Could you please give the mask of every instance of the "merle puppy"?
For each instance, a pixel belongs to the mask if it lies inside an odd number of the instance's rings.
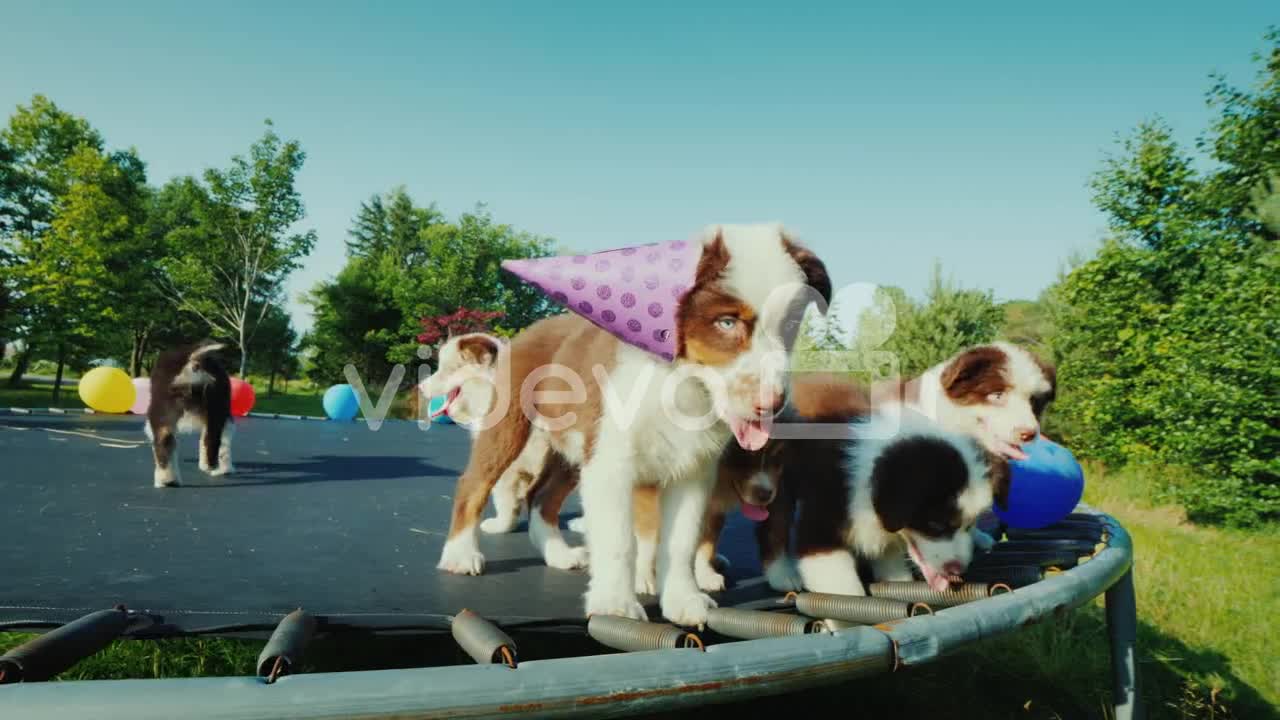
[[[234,427],[231,412],[230,378],[217,352],[225,348],[223,344],[204,343],[180,347],[161,354],[151,374],[151,394],[145,429],[153,447],[155,461],[154,484],[156,488],[178,486],[181,480],[176,434],[201,429],[199,460],[200,469],[216,477],[233,472],[230,450],[230,442]]]

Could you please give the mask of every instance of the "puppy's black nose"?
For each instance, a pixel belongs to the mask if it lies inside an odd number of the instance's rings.
[[[749,493],[751,502],[757,505],[767,505],[773,500],[775,492],[772,489],[764,487],[752,487]]]

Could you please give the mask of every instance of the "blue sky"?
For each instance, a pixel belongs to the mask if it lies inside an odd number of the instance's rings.
[[[224,163],[258,137],[268,116],[283,136],[300,140],[309,156],[299,182],[320,245],[289,285],[292,296],[338,271],[349,221],[362,200],[400,184],[453,217],[485,201],[497,220],[556,239],[578,251],[685,237],[708,222],[783,221],[826,260],[837,282],[895,284],[918,296],[936,259],[963,285],[992,289],[1000,299],[1033,297],[1054,278],[1069,254],[1094,247],[1105,228],[1090,202],[1087,181],[1118,134],[1158,112],[1189,142],[1210,118],[1203,99],[1211,70],[1247,85],[1266,25],[1280,21],[1274,2],[1111,2],[1062,3],[1048,10],[1023,3],[810,3],[796,10],[779,3],[535,3],[313,3],[257,8],[254,3],[24,3],[6,8],[0,30],[0,109],[6,114],[37,91],[95,124],[113,147],[137,146],[155,183]],[[309,324],[304,307],[290,303],[301,325]]]

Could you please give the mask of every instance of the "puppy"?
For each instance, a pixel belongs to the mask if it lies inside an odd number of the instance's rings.
[[[1056,367],[1026,349],[1003,341],[964,349],[915,378],[903,383],[891,383],[876,387],[876,406],[887,411],[908,409],[929,418],[945,429],[974,436],[989,452],[1011,459],[1026,459],[1021,445],[1034,439],[1039,433],[1044,412],[1056,395]],[[974,540],[983,551],[994,545],[994,538],[975,527]]]
[[[568,569],[582,566],[585,557],[578,548],[569,548],[569,561],[552,536],[559,536],[558,521],[564,500],[577,487],[577,468],[567,463],[562,456],[546,457],[549,450],[545,433],[534,427],[525,449],[513,464],[506,469],[490,493],[497,515],[481,521],[480,530],[494,535],[513,531],[527,506],[530,510],[530,537],[550,566]],[[439,349],[437,370],[417,386],[421,403],[438,396],[446,396],[445,404],[430,415],[431,420],[446,412],[460,425],[470,428],[474,437],[483,418],[490,412],[495,390],[494,364],[507,343],[483,332],[450,337]],[[725,578],[720,572],[728,562],[714,551],[728,512],[740,508],[749,519],[760,520],[768,516],[767,507],[776,494],[778,474],[767,469],[758,474],[725,471],[754,459],[733,441],[727,444],[721,459],[721,471],[709,507],[695,563],[695,577],[701,590],[711,592],[725,589]],[[638,485],[634,491],[637,552],[636,593],[655,594],[657,537],[659,521],[658,494],[655,486]],[[570,522],[570,530],[581,530],[582,516]]]
[[[484,333],[469,333],[449,338],[439,349],[436,371],[418,385],[419,403],[426,403],[431,397],[446,396],[443,405],[428,416],[432,420],[446,413],[459,425],[470,429],[474,439],[492,408],[498,380],[494,373],[499,356],[508,350],[508,343],[497,337]],[[490,494],[496,513],[494,517],[486,519],[479,525],[482,531],[493,534],[509,533],[514,529],[527,505],[529,494],[545,463],[548,448],[545,433],[533,432],[522,451],[513,463],[505,469]],[[585,557],[579,552],[577,557],[559,560],[556,564],[579,568],[585,564]]]
[[[552,456],[547,432],[528,423],[509,435],[499,432],[515,415],[524,416],[521,405],[532,388],[523,388],[525,378],[550,365],[556,352],[579,327],[580,319],[569,313],[544,319],[528,327],[508,343],[483,334],[470,334],[451,339],[442,346],[437,371],[419,385],[420,397],[447,395],[445,408],[456,421],[472,429],[473,443],[468,469],[483,468],[485,477],[496,477],[494,484],[458,482],[451,528],[458,528],[461,521],[469,524],[460,541],[453,543],[453,531],[437,566],[441,570],[457,574],[481,575],[485,558],[476,545],[474,530],[477,525],[489,533],[511,532],[525,507],[530,507],[530,538],[550,568],[571,569],[587,567],[587,549],[568,545],[558,527],[560,506],[577,483],[577,465]],[[492,496],[496,511],[496,516],[479,523],[477,518]],[[535,492],[548,499],[538,511],[532,510],[531,499]]]
[[[988,452],[972,437],[946,430],[918,413],[907,411],[900,414],[878,412],[852,424],[853,439],[842,441],[844,460],[834,472],[793,484],[801,505],[796,521],[796,550],[799,574],[805,588],[817,592],[853,595],[866,594],[855,564],[855,555],[869,560],[875,577],[880,580],[913,580],[906,558],[913,562],[931,588],[941,591],[960,580],[973,555],[973,528],[980,514],[994,503],[1005,506],[1010,478],[1006,459]]]
[[[222,362],[216,353],[224,348],[223,344],[208,343],[177,348],[160,354],[150,376],[151,390],[145,431],[154,448],[154,486],[158,488],[179,486],[181,477],[176,434],[200,428],[201,435],[198,465],[200,469],[215,477],[232,473],[231,445],[234,423],[231,413],[231,393],[229,376]]]
[[[875,399],[877,408],[891,410],[898,406],[910,409],[934,421],[946,429],[974,436],[991,452],[1013,459],[1026,459],[1019,446],[1038,436],[1043,412],[1056,396],[1056,371],[1054,367],[1026,349],[1006,342],[996,342],[965,349],[926,371],[921,376],[902,383],[885,384],[876,388]]]
[[[648,619],[635,594],[634,489],[639,483],[659,486],[661,517],[656,566],[660,612],[670,621],[684,625],[701,625],[715,602],[698,590],[693,564],[721,450],[732,436],[746,449],[757,449],[769,439],[765,421],[782,406],[786,396],[786,363],[805,306],[812,297],[801,290],[807,286],[828,303],[832,289],[823,264],[776,225],[709,227],[698,240],[696,271],[692,286],[681,290],[675,321],[675,359],[670,363],[629,344],[579,315],[551,318],[569,325],[551,362],[569,374],[548,376],[543,396],[530,401],[532,412],[508,412],[477,436],[471,459],[459,482],[449,536],[442,554],[441,568],[477,571],[484,565],[474,535],[484,496],[525,446],[535,416],[545,420],[552,448],[579,472],[590,559],[590,578],[584,602],[585,613]],[[542,362],[530,362],[517,337],[508,354],[511,387],[522,387]]]

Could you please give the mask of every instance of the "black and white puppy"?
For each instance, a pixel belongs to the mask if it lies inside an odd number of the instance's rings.
[[[877,580],[913,580],[909,558],[933,590],[943,590],[959,580],[973,557],[974,541],[972,530],[980,514],[994,503],[1003,507],[1007,499],[1009,479],[1007,460],[988,451],[971,435],[948,430],[909,409],[898,413],[875,413],[852,423],[853,439],[842,443],[843,461],[836,472],[791,482],[799,501],[799,514],[795,521],[798,580],[810,591],[852,595],[865,595],[854,558],[867,559]]]
[[[231,391],[229,375],[217,353],[224,348],[223,344],[205,343],[177,348],[160,354],[150,377],[151,393],[145,430],[152,443],[155,461],[154,484],[157,488],[177,486],[181,481],[177,442],[177,434],[199,429],[201,433],[199,460],[200,469],[214,476],[232,473],[231,442],[234,426],[231,411]]]

